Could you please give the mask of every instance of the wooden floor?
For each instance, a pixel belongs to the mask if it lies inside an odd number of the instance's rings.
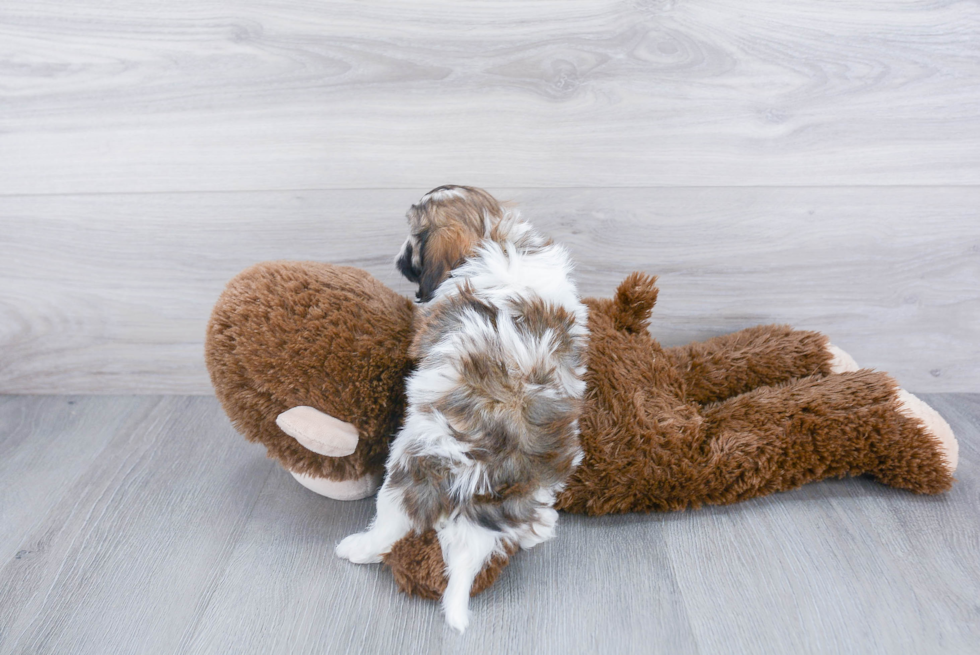
[[[471,627],[463,637],[445,627],[436,604],[399,595],[389,574],[379,566],[356,566],[332,556],[337,540],[365,525],[373,514],[373,501],[337,502],[313,495],[234,432],[214,398],[177,396],[0,396],[0,653],[106,654],[111,653],[589,653],[736,653],[975,654],[980,640],[980,394],[924,395],[950,421],[962,444],[957,485],[943,497],[920,497],[859,479],[825,481],[791,492],[728,507],[681,513],[587,518],[563,514],[558,539],[518,556],[496,585],[474,600]]]

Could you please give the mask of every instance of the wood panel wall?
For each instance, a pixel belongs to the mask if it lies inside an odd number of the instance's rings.
[[[63,2],[10,0],[0,8],[0,393],[210,393],[201,355],[204,324],[223,283],[244,267],[264,259],[314,259],[360,265],[407,294],[390,262],[404,234],[403,211],[426,190],[443,183],[476,184],[519,203],[530,220],[571,247],[585,293],[606,294],[634,268],[661,275],[662,292],[653,330],[665,343],[679,343],[769,321],[826,331],[862,364],[892,371],[910,390],[967,391],[980,389],[980,9],[970,2],[715,1],[392,3],[285,1]]]

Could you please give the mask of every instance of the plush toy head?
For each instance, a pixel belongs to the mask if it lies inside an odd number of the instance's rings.
[[[252,267],[231,280],[214,309],[207,333],[206,360],[217,396],[237,429],[250,440],[265,444],[268,454],[294,473],[335,480],[352,480],[382,473],[390,439],[395,433],[404,411],[404,381],[413,366],[408,356],[415,305],[361,269],[309,262],[271,262]],[[329,457],[311,451],[286,434],[276,424],[277,415],[297,406],[311,406],[355,427],[359,438],[354,453],[343,457]]]

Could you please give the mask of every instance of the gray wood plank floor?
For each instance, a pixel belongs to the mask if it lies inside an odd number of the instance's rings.
[[[471,628],[462,638],[444,626],[435,603],[403,597],[381,566],[354,566],[331,555],[339,538],[365,525],[373,513],[372,500],[347,503],[327,500],[306,491],[231,428],[214,398],[170,396],[0,396],[0,653],[481,653],[976,653],[980,638],[980,394],[940,394],[923,396],[949,420],[962,444],[958,482],[948,495],[923,498],[860,479],[825,481],[791,492],[733,506],[681,513],[588,518],[563,515],[558,539],[518,556],[493,589],[474,600]]]

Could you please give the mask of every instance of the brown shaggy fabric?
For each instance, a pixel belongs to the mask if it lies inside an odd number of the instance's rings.
[[[781,326],[764,326],[666,351],[651,336],[646,326],[657,295],[654,278],[634,273],[622,283],[613,299],[588,299],[590,339],[585,406],[580,422],[584,459],[557,502],[561,510],[595,515],[624,512],[675,510],[707,504],[726,504],[792,488],[827,477],[868,474],[889,485],[922,493],[940,493],[953,484],[939,449],[918,422],[898,412],[897,385],[888,375],[865,370],[830,376],[826,337]],[[414,306],[368,275],[355,269],[308,263],[273,263],[251,268],[232,281],[216,307],[208,333],[207,359],[217,393],[236,426],[250,439],[262,442],[286,467],[338,480],[382,469],[388,443],[404,411],[403,380],[411,365],[408,355]],[[307,452],[274,425],[277,413],[305,403],[357,426],[363,438],[354,455],[334,460]],[[441,553],[434,532],[406,537],[384,558],[403,591],[429,598],[439,598],[446,584]],[[496,557],[473,586],[473,594],[491,585],[508,561]]]
[[[590,301],[590,347],[586,405],[581,422],[581,436],[585,459],[558,500],[562,510],[593,515],[653,510],[666,511],[711,504],[724,504],[797,487],[807,482],[832,476],[872,474],[891,484],[901,478],[904,487],[932,493],[947,489],[951,481],[936,449],[914,422],[897,412],[897,384],[885,374],[866,371],[826,376],[828,357],[823,336],[776,326],[755,328],[667,354],[645,329],[625,331],[619,328],[623,311],[619,293],[615,301]],[[924,464],[910,480],[886,472],[896,465],[909,475],[908,462]],[[636,286],[635,278],[622,283]]]
[[[775,385],[811,375],[826,375],[830,373],[830,359],[827,354],[828,337],[816,332],[796,330],[784,325],[764,325],[666,350],[666,354],[684,379],[686,400],[704,404],[720,401],[752,390],[761,386]]]
[[[265,444],[269,455],[292,471],[339,480],[356,479],[368,473],[382,473],[390,439],[394,436],[405,410],[404,382],[413,365],[407,353],[414,333],[412,326],[416,306],[361,269],[310,262],[268,262],[247,269],[230,282],[216,304],[207,329],[205,358],[217,396],[236,428],[249,440]],[[299,405],[309,405],[357,427],[360,439],[354,454],[335,459],[309,451],[279,429],[274,420],[283,411]]]

